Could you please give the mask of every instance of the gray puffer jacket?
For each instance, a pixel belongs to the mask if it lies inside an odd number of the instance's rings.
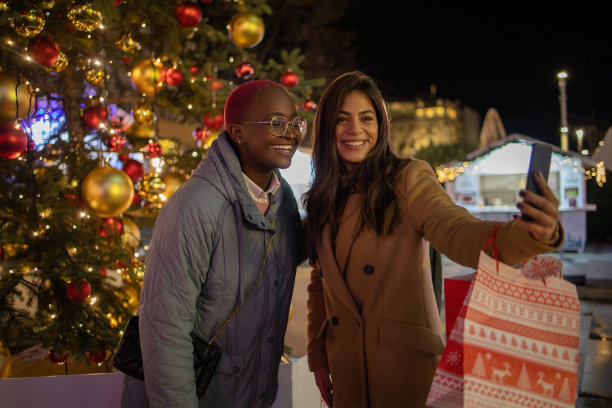
[[[139,308],[139,325],[146,384],[126,375],[122,398],[122,407],[268,407],[275,401],[278,387],[277,377],[284,341],[297,264],[304,259],[301,237],[301,223],[296,202],[290,187],[277,171],[282,185],[273,196],[268,211],[263,216],[247,191],[237,156],[230,145],[226,133],[221,133],[209,150],[208,155],[193,172],[192,177],[175,192],[164,206],[156,222],[145,264],[145,272]],[[273,242],[262,278],[252,296],[214,343],[223,350],[218,370],[204,396],[198,400],[194,380],[192,334],[207,342],[221,326],[237,302],[242,299],[256,281],[267,243],[273,237]]]

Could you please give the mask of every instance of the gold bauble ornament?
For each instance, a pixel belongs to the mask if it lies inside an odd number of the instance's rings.
[[[88,83],[93,86],[102,87],[105,83],[105,79],[106,75],[103,69],[97,66],[89,66],[85,71],[85,78]]]
[[[158,144],[160,145],[162,153],[166,156],[178,156],[180,153],[181,146],[179,142],[175,139],[169,138],[158,138]]]
[[[144,59],[135,63],[131,71],[131,80],[134,87],[140,94],[153,94],[160,91],[163,87],[162,77],[163,65],[160,61],[153,59]]]
[[[138,194],[151,206],[155,208],[159,208],[163,205],[164,201],[162,196],[164,192],[166,187],[164,182],[162,178],[156,173],[150,173],[145,175],[139,183],[139,187]]]
[[[0,379],[8,378],[11,370],[12,364],[12,360],[11,356],[10,351],[7,345],[0,339]]]
[[[24,251],[27,249],[27,245],[23,244],[17,244],[7,243],[2,246],[2,247],[4,251],[4,255],[5,259],[10,259],[16,257],[19,253],[20,252]]]
[[[121,289],[129,297],[128,301],[124,304],[129,311],[133,314],[135,313],[138,307],[139,303],[140,294],[138,290],[132,285],[124,285]]]
[[[142,101],[134,106],[132,113],[134,119],[138,124],[145,125],[152,125],[154,118],[154,112],[152,106],[146,101]]]
[[[150,143],[154,139],[155,131],[153,127],[149,125],[145,125],[137,123],[133,123],[127,130],[126,135],[131,145],[136,149],[140,149],[144,147]]]
[[[28,80],[19,74],[19,87],[18,85],[17,76],[15,72],[5,71],[0,71],[0,123],[14,121],[18,118],[21,119],[27,117],[33,108],[34,103],[34,99],[30,100],[33,89]],[[18,102],[19,108],[18,115],[16,102]],[[17,92],[15,91],[17,85]]]
[[[124,35],[115,41],[115,45],[121,50],[129,54],[133,54],[137,50],[141,49],[141,44],[133,39],[131,33],[124,34]]]
[[[49,9],[53,8],[55,4],[55,0],[42,0],[37,4],[43,9]]]
[[[90,32],[102,26],[103,16],[101,12],[93,8],[89,3],[78,5],[74,5],[68,13],[67,16],[76,29],[80,31]]]
[[[164,195],[167,199],[187,180],[187,176],[185,174],[175,171],[169,172],[164,175],[163,179],[165,186]]]
[[[126,173],[110,166],[105,166],[96,168],[87,174],[81,185],[81,196],[88,207],[98,216],[104,218],[116,217],[128,209],[133,200],[134,192],[134,188],[133,183]]]
[[[135,250],[140,244],[141,238],[141,234],[139,229],[137,225],[131,218],[124,217],[122,218],[123,226],[123,233],[121,237],[122,242],[130,248]]]
[[[231,40],[237,45],[246,48],[250,48],[255,46],[261,42],[264,36],[265,30],[264,22],[261,17],[251,12],[246,11],[235,14],[230,21],[227,27]]]
[[[41,12],[33,9],[10,19],[10,25],[19,35],[30,38],[35,36],[39,34],[44,28],[45,22],[43,15]]]
[[[56,61],[53,65],[46,67],[45,65],[45,69],[50,72],[60,72],[67,68],[68,66],[68,61],[67,57],[64,53],[60,51],[58,55],[58,57]]]

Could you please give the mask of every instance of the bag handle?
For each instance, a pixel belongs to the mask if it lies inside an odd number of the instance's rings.
[[[221,333],[229,324],[238,312],[243,304],[250,298],[261,279],[267,260],[272,244],[272,240],[273,236],[271,236],[268,243],[262,262],[257,279],[249,291],[242,300],[241,302],[236,305],[222,326],[218,330],[208,343],[209,347]],[[272,221],[272,226],[274,226],[274,221]]]
[[[485,252],[488,248],[490,244],[492,248],[492,255],[493,257],[496,261],[497,272],[499,273],[499,258],[496,244],[497,234],[502,224],[499,224],[494,230],[489,237],[484,247]]]

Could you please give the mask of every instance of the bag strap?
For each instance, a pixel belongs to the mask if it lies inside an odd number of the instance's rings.
[[[222,326],[218,330],[208,343],[208,345],[212,345],[212,344],[221,333],[229,324],[238,312],[243,304],[250,298],[261,279],[267,260],[271,248],[272,242],[272,236],[271,236],[268,243],[262,262],[259,272],[258,276],[254,284],[249,291],[242,300],[241,302],[236,305]],[[272,226],[274,226],[274,222],[272,220]]]
[[[492,255],[495,260],[496,260],[497,272],[499,272],[499,258],[496,244],[497,234],[497,233],[500,228],[502,224],[499,224],[494,230],[490,236],[489,237],[484,247],[485,252],[488,248],[490,244],[492,248]]]

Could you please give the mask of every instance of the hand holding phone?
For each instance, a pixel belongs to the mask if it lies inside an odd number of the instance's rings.
[[[541,196],[542,194],[534,178],[536,173],[540,172],[546,181],[548,180],[552,151],[552,146],[544,143],[533,143],[529,167],[527,174],[526,190],[533,192]],[[526,221],[533,221],[533,218],[522,213],[522,219]]]

